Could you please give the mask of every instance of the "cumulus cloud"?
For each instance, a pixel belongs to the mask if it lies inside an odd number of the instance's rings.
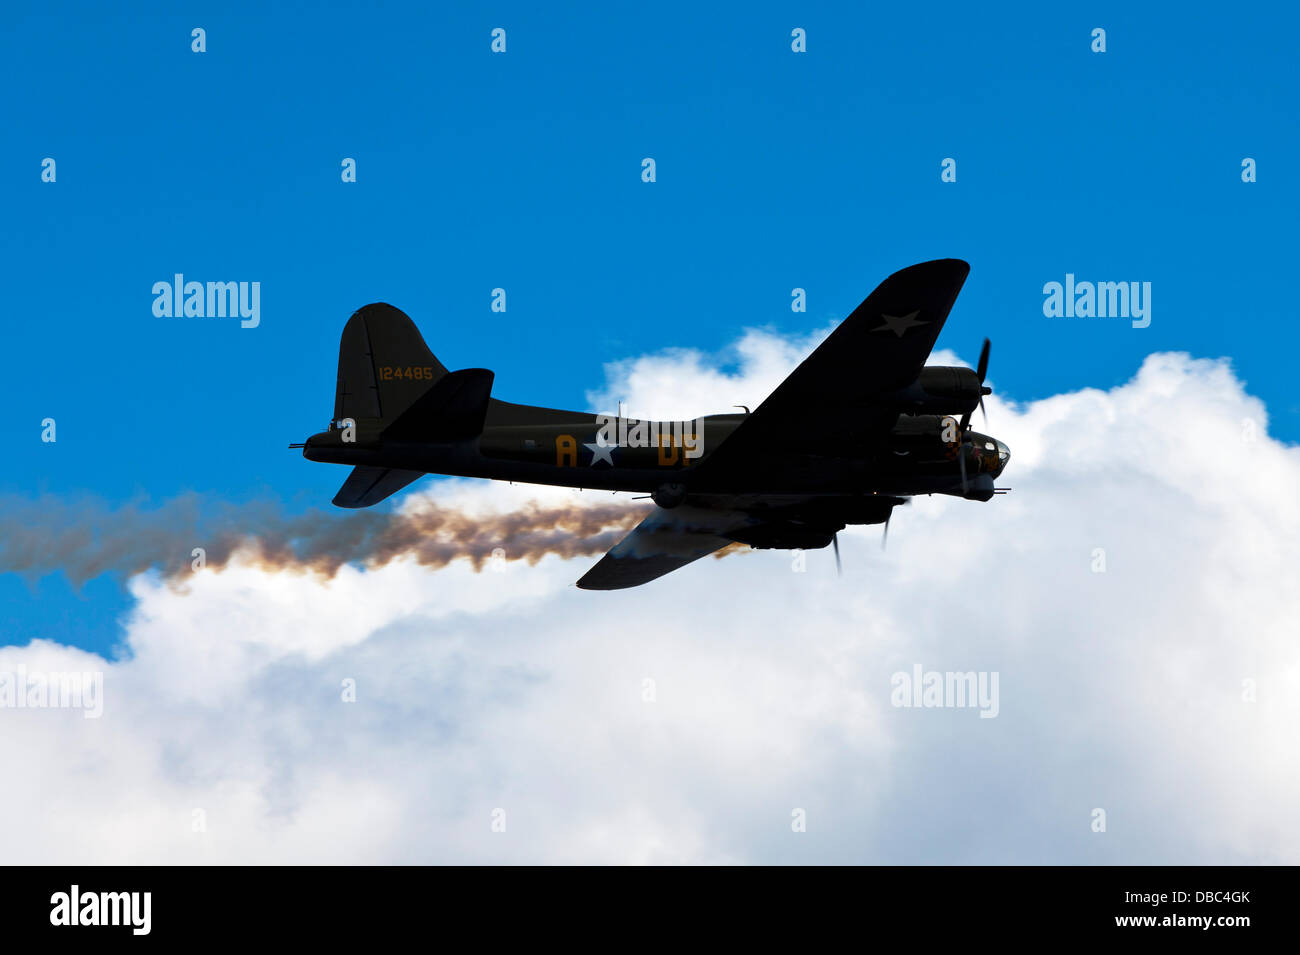
[[[896,512],[885,553],[876,527],[842,533],[845,575],[837,579],[829,550],[808,554],[804,573],[791,553],[764,551],[695,564],[642,589],[588,594],[571,585],[592,560],[551,557],[477,573],[463,560],[435,570],[406,558],[369,570],[345,565],[331,578],[232,563],[195,576],[182,593],[151,572],[132,578],[125,653],[112,661],[43,641],[0,650],[0,670],[103,670],[103,718],[58,709],[0,709],[0,756],[17,781],[0,789],[1,837],[12,862],[936,862],[1231,863],[1300,861],[1300,768],[1294,755],[1300,668],[1288,583],[1300,556],[1300,451],[1268,438],[1266,411],[1223,362],[1157,353],[1125,385],[1016,404],[992,395],[989,430],[1011,445],[1010,494],[985,504],[928,497]],[[724,357],[677,351],[618,364],[592,396],[595,406],[672,419],[759,401],[815,342],[751,331]],[[997,673],[999,711],[892,706],[892,676],[920,664],[925,670]],[[428,483],[402,503],[502,511],[522,501],[608,500],[609,496],[448,480]]]

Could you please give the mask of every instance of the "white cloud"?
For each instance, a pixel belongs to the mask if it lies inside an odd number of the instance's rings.
[[[0,803],[6,859],[16,862],[720,862],[745,861],[1215,863],[1300,861],[1300,767],[1294,754],[1300,662],[1289,590],[1300,555],[1300,451],[1267,438],[1265,408],[1244,392],[1225,363],[1153,354],[1131,383],[1018,405],[991,396],[989,429],[1011,445],[1010,494],[985,504],[925,497],[897,513],[884,554],[876,527],[842,533],[845,573],[837,580],[829,551],[808,554],[807,573],[794,573],[789,552],[757,552],[700,562],[643,589],[589,594],[571,586],[592,561],[553,559],[476,574],[459,562],[436,572],[403,561],[372,572],[346,568],[330,580],[236,566],[193,578],[183,593],[148,575],[133,579],[127,658],[113,662],[45,642],[0,650],[0,668],[101,669],[107,673],[103,719],[57,710],[0,710],[0,759],[10,772]],[[697,352],[648,357],[615,366],[594,404],[669,419],[761,400],[813,343],[748,332],[725,372]],[[1001,713],[993,720],[968,709],[907,709],[890,706],[890,674],[912,668],[998,671]],[[439,480],[410,496],[482,508],[576,496],[570,491]],[[808,832],[790,832],[793,809],[807,810]],[[1090,831],[1092,809],[1107,811],[1107,833]],[[358,702],[340,702],[343,680],[356,680]],[[493,809],[506,809],[506,833],[491,832]],[[1258,703],[1242,702],[1244,679],[1256,681]],[[1095,549],[1105,549],[1106,573],[1092,573]],[[191,831],[196,808],[206,812],[206,832]],[[1256,422],[1257,440],[1244,441],[1243,419]]]

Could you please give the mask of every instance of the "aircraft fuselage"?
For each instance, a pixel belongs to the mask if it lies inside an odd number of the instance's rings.
[[[903,415],[884,440],[853,442],[851,438],[828,448],[792,440],[788,448],[774,448],[770,468],[724,484],[696,482],[691,472],[745,420],[745,414],[712,415],[686,422],[652,422],[494,402],[480,436],[455,442],[397,441],[351,434],[336,424],[309,439],[303,453],[308,460],[547,485],[654,494],[667,486],[681,486],[687,494],[831,496],[874,494],[905,496],[934,493],[963,493],[957,442],[943,440],[945,417]],[[983,474],[995,479],[1006,463],[1006,446],[984,434],[965,432],[967,482]],[[623,443],[605,441],[610,433],[623,438]]]

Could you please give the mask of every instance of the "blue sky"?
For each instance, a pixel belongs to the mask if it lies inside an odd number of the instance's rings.
[[[919,6],[748,4],[717,12],[698,5],[333,5],[306,10],[135,4],[130,13],[84,3],[10,11],[0,42],[7,109],[0,172],[6,214],[0,249],[7,289],[3,493],[161,502],[188,490],[231,501],[276,495],[295,507],[326,504],[344,475],[286,450],[330,418],[339,331],[356,306],[383,299],[408,311],[446,366],[494,368],[499,398],[579,408],[607,362],[671,347],[723,350],[749,325],[801,334],[844,316],[889,272],[919,260],[956,255],[974,268],[940,343],[972,360],[984,335],[994,339],[992,376],[1000,394],[1022,400],[1127,380],[1153,350],[1226,357],[1270,411],[1272,434],[1300,439],[1300,403],[1293,394],[1294,306],[1290,285],[1298,186],[1287,165],[1297,151],[1292,11],[1111,4],[991,9],[970,3]],[[36,636],[106,650],[129,598],[109,579],[74,590],[57,576],[29,582],[0,574],[0,642],[22,644]],[[1151,281],[1154,319],[1145,330],[1121,320],[1044,318],[1042,286],[1070,272],[1082,279]],[[151,285],[178,272],[198,281],[260,281],[261,325],[153,316]],[[808,289],[809,312],[791,313],[790,289]],[[492,28],[507,29],[508,53],[489,52]],[[340,182],[342,157],[357,158],[358,182]],[[57,444],[40,442],[42,418],[58,420]],[[1242,158],[1258,160],[1258,183],[1240,181]],[[1092,28],[1107,29],[1107,53],[1089,51]],[[190,52],[191,28],[207,30],[207,53]],[[792,28],[807,30],[808,53],[790,52]],[[490,312],[490,291],[507,289],[508,312]],[[958,160],[958,182],[939,181],[944,157]],[[40,182],[40,161],[57,160],[57,183]],[[645,156],[657,160],[657,183],[640,181]]]

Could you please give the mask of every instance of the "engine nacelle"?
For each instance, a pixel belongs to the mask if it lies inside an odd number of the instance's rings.
[[[982,392],[982,387],[976,372],[969,368],[957,366],[925,366],[921,371],[917,380],[925,392],[931,396],[948,399],[978,402]]]
[[[941,413],[961,415],[976,408],[983,393],[983,388],[975,371],[969,368],[954,366],[925,366],[911,385],[892,394],[888,399],[893,401],[901,412],[912,414],[923,413]]]
[[[726,536],[735,541],[747,544],[757,549],[819,549],[830,545],[837,530],[842,528],[842,524],[827,527],[815,526],[789,521],[778,521],[742,528],[729,532]]]

